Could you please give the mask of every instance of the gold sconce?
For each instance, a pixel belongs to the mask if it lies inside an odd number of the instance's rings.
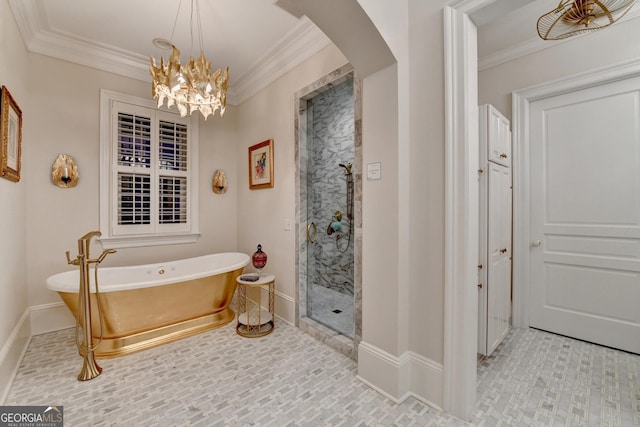
[[[228,184],[227,183],[227,179],[223,170],[216,170],[214,174],[213,183],[212,185],[214,194],[222,194],[226,193]]]
[[[72,156],[64,154],[59,154],[55,161],[52,168],[52,182],[57,186],[63,188],[71,188],[77,185],[79,178],[76,162]]]

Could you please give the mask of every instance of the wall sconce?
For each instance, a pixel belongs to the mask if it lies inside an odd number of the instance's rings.
[[[215,194],[222,194],[226,193],[228,184],[227,183],[227,179],[225,174],[223,170],[216,170],[214,174],[212,187]]]
[[[52,182],[57,186],[63,188],[71,188],[77,185],[79,178],[77,166],[73,157],[65,154],[59,154],[55,161],[52,168]]]

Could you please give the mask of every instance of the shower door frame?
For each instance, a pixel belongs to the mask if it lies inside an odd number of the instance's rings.
[[[295,263],[296,269],[296,289],[295,322],[297,327],[321,340],[331,347],[357,360],[357,349],[362,337],[362,169],[362,123],[361,80],[357,77],[351,64],[346,64],[296,92],[295,99],[295,150],[296,172],[296,241],[297,247]],[[354,289],[354,335],[353,339],[345,336],[315,321],[307,316],[307,191],[307,123],[306,108],[308,100],[346,81],[353,78],[354,112],[354,164],[352,169],[354,181],[353,213],[354,275],[353,279]]]

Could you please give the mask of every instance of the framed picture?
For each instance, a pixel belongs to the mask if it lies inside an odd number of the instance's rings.
[[[251,189],[270,188],[274,186],[273,149],[273,140],[270,139],[251,146],[248,150],[249,170],[249,188]]]
[[[5,86],[2,86],[0,102],[0,121],[1,125],[0,144],[1,148],[0,157],[0,176],[15,182],[20,180],[21,161],[22,114],[20,109]]]

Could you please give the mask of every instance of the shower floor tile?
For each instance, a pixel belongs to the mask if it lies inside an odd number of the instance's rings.
[[[307,316],[316,321],[350,338],[354,337],[354,318],[353,314],[354,300],[354,295],[347,295],[325,287],[316,285],[312,285],[308,295],[309,299],[307,303]]]

